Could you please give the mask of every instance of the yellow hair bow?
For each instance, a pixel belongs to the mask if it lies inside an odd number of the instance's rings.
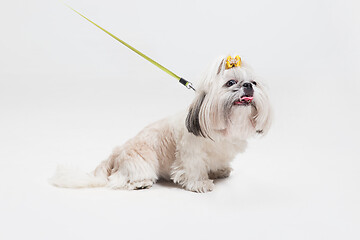
[[[230,56],[227,57],[226,64],[226,69],[229,69],[233,67],[240,67],[241,65],[241,59],[238,55],[236,56],[234,57],[236,58],[233,58]]]

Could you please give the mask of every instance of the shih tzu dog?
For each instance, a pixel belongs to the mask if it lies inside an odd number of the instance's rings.
[[[271,109],[266,89],[262,83],[254,74],[250,67],[241,61],[239,56],[234,57],[220,57],[198,84],[195,98],[186,112],[156,122],[146,127],[136,136],[121,146],[114,149],[113,153],[91,173],[81,173],[67,168],[59,167],[50,182],[55,186],[72,188],[105,186],[115,189],[140,189],[149,188],[160,178],[170,180],[188,190],[196,192],[208,192],[214,189],[213,179],[229,177],[231,171],[230,162],[237,154],[243,152],[247,145],[247,139],[258,134],[264,135],[268,132],[271,122]]]

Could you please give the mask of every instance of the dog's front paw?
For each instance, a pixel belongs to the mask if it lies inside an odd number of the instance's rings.
[[[227,168],[219,169],[215,171],[210,171],[209,176],[210,179],[214,179],[225,178],[229,177],[232,170],[232,168],[228,167]]]
[[[213,180],[202,180],[198,181],[190,182],[186,184],[185,185],[185,189],[191,191],[201,193],[205,193],[213,190],[214,189],[214,185]]]

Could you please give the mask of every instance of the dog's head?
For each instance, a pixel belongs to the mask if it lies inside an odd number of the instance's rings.
[[[202,79],[196,88],[197,90],[195,99],[190,106],[186,121],[187,130],[197,136],[212,138],[215,135],[223,135],[231,131],[231,134],[246,138],[256,133],[266,134],[271,124],[271,108],[265,87],[261,81],[256,77],[250,67],[239,58],[220,57]]]

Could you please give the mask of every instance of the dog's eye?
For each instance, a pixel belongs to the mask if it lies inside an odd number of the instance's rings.
[[[256,86],[257,84],[257,82],[256,81],[252,81],[251,83]]]
[[[235,80],[229,80],[226,84],[227,87],[231,87],[233,85],[237,83],[237,81]]]

